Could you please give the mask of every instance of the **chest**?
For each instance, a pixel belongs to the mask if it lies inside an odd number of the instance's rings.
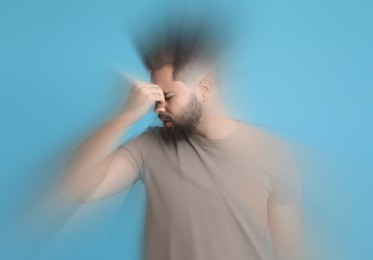
[[[242,144],[222,147],[203,147],[187,146],[176,149],[170,149],[154,153],[149,160],[149,167],[146,168],[145,176],[146,180],[146,186],[149,194],[156,194],[160,196],[165,203],[176,205],[184,205],[192,200],[195,205],[202,208],[213,203],[228,203],[239,208],[248,209],[255,207],[266,207],[266,203],[271,190],[271,160],[267,153],[256,149],[252,149]]]

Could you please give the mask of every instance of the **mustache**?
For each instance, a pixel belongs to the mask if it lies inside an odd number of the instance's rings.
[[[174,122],[173,118],[169,116],[163,114],[159,114],[158,117],[160,120],[165,121],[169,121]]]

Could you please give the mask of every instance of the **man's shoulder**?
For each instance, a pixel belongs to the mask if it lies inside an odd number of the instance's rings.
[[[243,137],[247,139],[252,145],[259,147],[264,148],[269,151],[278,152],[284,149],[286,150],[289,144],[285,139],[276,134],[271,131],[266,127],[261,125],[243,121],[241,121],[242,128],[241,132]]]
[[[251,139],[257,141],[269,143],[275,143],[279,141],[279,137],[269,131],[264,127],[258,124],[250,123],[252,122],[241,121],[242,131],[243,136],[249,137]]]

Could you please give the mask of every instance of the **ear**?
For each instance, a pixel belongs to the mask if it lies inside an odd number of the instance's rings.
[[[206,102],[210,96],[212,92],[212,84],[211,80],[205,78],[201,80],[198,85],[198,91],[202,102]]]

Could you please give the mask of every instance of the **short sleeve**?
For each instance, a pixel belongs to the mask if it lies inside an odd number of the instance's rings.
[[[144,168],[146,160],[151,150],[154,145],[154,134],[150,127],[148,130],[133,138],[118,147],[118,154],[124,157],[136,172],[139,179],[144,183]]]
[[[281,144],[279,149],[277,150],[276,155],[274,161],[274,175],[272,180],[271,191],[268,201],[268,205],[281,205],[290,204],[294,203],[301,202],[302,198],[301,191],[301,177],[298,166],[290,149],[288,144]]]

